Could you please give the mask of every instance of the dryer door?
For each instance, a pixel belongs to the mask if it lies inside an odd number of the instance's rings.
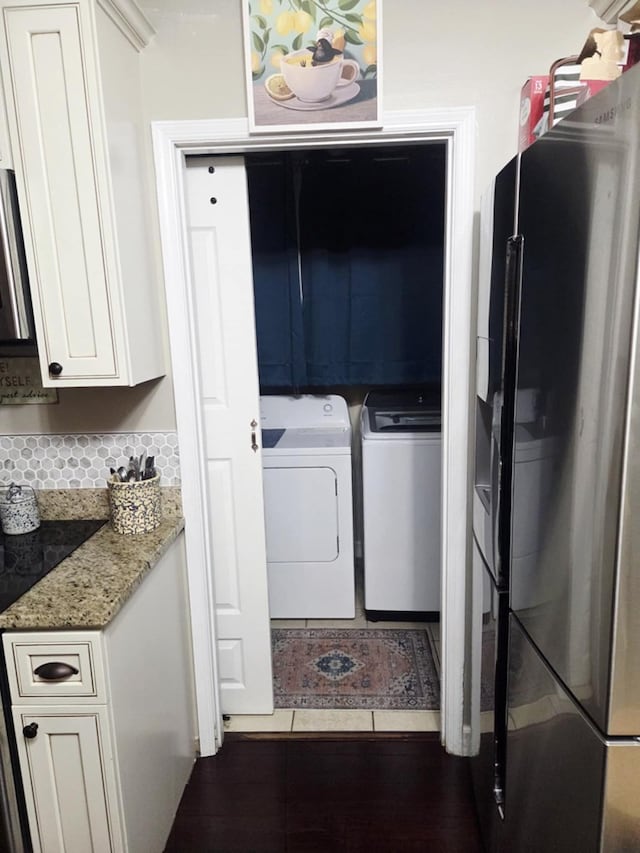
[[[264,492],[267,559],[268,563],[281,562],[307,563],[328,562],[336,559],[339,552],[337,478],[336,473],[331,467],[264,467]]]

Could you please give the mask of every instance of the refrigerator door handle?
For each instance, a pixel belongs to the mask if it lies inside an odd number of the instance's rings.
[[[501,510],[501,501],[500,488],[502,480],[502,467],[499,448],[500,444],[499,437],[493,432],[491,454],[492,459],[491,474],[491,487],[490,518],[492,567],[499,588],[504,588],[502,581],[502,567],[500,558],[499,539],[499,521]],[[502,405],[498,400],[494,398],[494,407],[500,405],[500,410],[497,414],[501,417]],[[494,408],[494,424],[496,415]]]
[[[518,333],[524,239],[521,234],[508,238],[506,249],[505,285],[504,296],[502,366],[502,391],[494,399],[494,436],[497,452],[492,474],[492,520],[494,571],[499,585],[505,589],[508,585],[510,550],[510,532],[513,450],[515,425]]]

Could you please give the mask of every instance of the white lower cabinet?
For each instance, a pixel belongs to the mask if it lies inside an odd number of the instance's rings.
[[[116,805],[113,759],[106,709],[92,708],[82,712],[77,708],[30,708],[14,708],[13,714],[16,733],[25,732],[18,740],[22,766],[28,770],[25,776],[26,797],[32,824],[37,823],[37,837],[34,841],[34,849],[49,853],[64,851],[119,851],[123,849]]]
[[[142,582],[110,624],[100,631],[43,631],[4,633],[3,638],[17,746],[34,853],[162,853],[195,758],[196,731],[189,619],[187,605],[184,536],[180,535]]]

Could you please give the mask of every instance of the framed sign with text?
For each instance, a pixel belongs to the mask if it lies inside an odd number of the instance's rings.
[[[43,388],[38,358],[32,357],[0,357],[0,405],[49,404],[58,402],[58,394],[57,389]]]

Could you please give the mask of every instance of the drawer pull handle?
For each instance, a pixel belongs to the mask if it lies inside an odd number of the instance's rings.
[[[38,723],[33,722],[23,727],[23,733],[24,737],[28,739],[32,739],[36,737],[38,730]]]
[[[79,670],[73,666],[64,662],[52,661],[40,665],[33,670],[37,676],[44,680],[50,681],[54,681],[68,678],[73,675],[78,674]]]

